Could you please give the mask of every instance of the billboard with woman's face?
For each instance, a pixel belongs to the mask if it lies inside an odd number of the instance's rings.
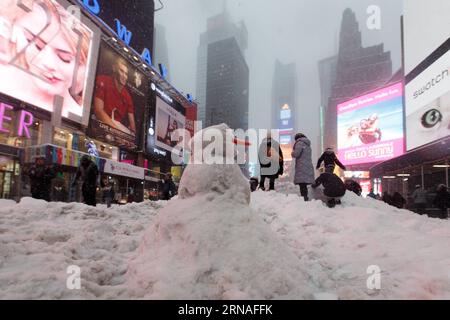
[[[0,92],[53,113],[55,96],[63,97],[62,116],[83,123],[89,118],[83,116],[89,108],[90,93],[86,90],[92,86],[87,83],[89,69],[97,44],[94,40],[94,28],[91,23],[79,20],[81,16],[68,11],[64,6],[54,0],[31,0],[27,1],[7,0],[2,0],[0,11]]]

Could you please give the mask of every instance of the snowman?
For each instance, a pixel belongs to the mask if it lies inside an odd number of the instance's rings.
[[[235,162],[237,155],[237,145],[248,145],[247,143],[235,137],[231,129],[225,124],[221,124],[215,126],[209,127],[197,133],[191,140],[191,150],[193,150],[191,158],[191,163],[185,170],[181,179],[178,193],[181,199],[185,199],[202,194],[210,194],[208,199],[212,200],[218,196],[227,198],[236,202],[248,205],[250,201],[250,192],[248,180],[243,175],[240,168]],[[210,139],[211,135],[218,139]]]

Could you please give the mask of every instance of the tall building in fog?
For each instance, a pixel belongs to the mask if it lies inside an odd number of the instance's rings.
[[[277,60],[275,63],[275,67],[273,79],[272,92],[272,129],[276,129],[280,130],[280,143],[283,148],[285,159],[290,159],[290,152],[293,145],[294,136],[297,130],[296,125],[297,97],[297,87],[298,83],[297,78],[296,63],[284,64]]]
[[[154,46],[153,61],[155,65],[162,64],[166,67],[167,71],[166,79],[170,82],[170,71],[169,58],[168,47],[166,37],[166,30],[164,26],[155,23],[154,32]]]
[[[248,33],[243,21],[237,24],[232,23],[228,13],[225,9],[221,14],[212,17],[207,20],[207,30],[200,35],[200,43],[198,49],[197,74],[197,86],[196,99],[198,103],[198,119],[203,121],[204,127],[224,122],[234,129],[241,128],[248,129],[249,79],[249,70],[243,53],[247,48]]]
[[[319,66],[322,95],[322,103],[327,102],[324,111],[324,147],[328,146],[337,147],[337,105],[358,96],[382,86],[387,83],[392,76],[392,62],[390,52],[385,52],[383,44],[367,47],[362,47],[362,35],[354,12],[347,8],[344,12],[341,26],[339,44],[339,51],[337,56],[326,59],[319,62]],[[328,94],[330,96],[326,102]]]
[[[235,38],[229,38],[208,44],[207,65],[206,105],[205,112],[205,127],[222,123],[226,123],[231,129],[248,129],[249,81],[249,70],[243,55],[239,47]]]

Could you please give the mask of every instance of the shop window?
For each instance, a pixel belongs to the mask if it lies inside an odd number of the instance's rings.
[[[2,126],[3,131],[0,134],[0,143],[15,147],[19,147],[23,148],[39,144],[40,140],[42,124],[39,120],[35,120],[33,124],[27,127],[30,137],[24,136],[19,136],[19,124],[17,120],[20,116],[21,110],[15,111],[9,111],[8,115],[13,120],[9,121],[3,121]]]
[[[60,147],[68,149],[72,149],[73,135],[73,134],[67,131],[62,129],[56,128],[54,131],[53,144],[54,144]]]

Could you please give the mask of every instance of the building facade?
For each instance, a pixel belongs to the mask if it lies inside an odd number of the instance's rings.
[[[297,132],[297,128],[296,126],[297,120],[296,116],[298,108],[297,105],[297,85],[298,87],[296,63],[284,64],[277,60],[275,64],[272,89],[272,129],[279,129],[280,143],[286,161],[291,160],[290,150],[292,150],[294,137]]]
[[[168,110],[180,108],[182,116],[180,124],[187,123],[183,105],[194,105],[159,74],[156,67],[152,65],[154,1],[142,0],[130,2],[99,3],[96,7],[91,2],[58,0],[40,0],[40,7],[33,4],[39,0],[34,0],[20,4],[12,0],[10,10],[0,11],[0,17],[7,27],[13,27],[18,14],[32,26],[39,12],[33,12],[34,8],[41,7],[61,16],[48,24],[58,23],[57,30],[64,33],[65,48],[76,48],[71,52],[45,61],[52,63],[56,71],[62,62],[73,68],[73,77],[43,75],[35,74],[43,66],[37,65],[49,50],[42,50],[34,60],[22,65],[21,60],[9,55],[16,51],[4,46],[14,45],[4,32],[0,36],[0,71],[3,75],[0,81],[0,111],[1,115],[0,146],[0,198],[19,199],[30,194],[30,182],[28,178],[28,169],[35,164],[36,159],[44,158],[47,166],[51,166],[58,175],[52,182],[52,199],[60,201],[81,201],[80,186],[72,188],[72,182],[82,156],[87,154],[97,164],[103,181],[113,182],[118,203],[130,201],[142,201],[145,197],[150,198],[145,181],[152,181],[155,189],[162,174],[169,172],[180,178],[182,165],[173,163],[168,150],[153,148],[150,153],[145,144],[149,137],[149,123],[158,124],[155,113],[158,95],[173,101]],[[80,19],[74,22],[67,13],[75,3],[80,9]],[[157,162],[151,155],[156,150],[166,156]],[[50,39],[42,39],[44,44],[61,45]],[[65,191],[53,196],[54,190]],[[167,128],[167,119],[162,118],[166,125],[161,126]],[[101,202],[101,189],[97,195]],[[135,13],[145,11],[145,15]]]
[[[337,147],[337,112],[336,107],[340,103],[362,94],[380,87],[387,83],[392,76],[392,64],[390,52],[385,52],[383,44],[367,47],[362,47],[362,35],[354,12],[350,9],[346,9],[343,14],[340,33],[339,46],[339,51],[337,56],[324,60],[319,63],[322,91],[322,100],[325,104],[326,95],[330,94],[326,106],[324,114],[324,147]]]
[[[202,121],[205,125],[206,119],[207,95],[208,73],[208,67],[216,68],[222,66],[222,64],[216,66],[208,62],[208,55],[211,54],[210,49],[218,46],[209,47],[210,45],[228,39],[229,41],[233,46],[230,51],[238,61],[235,62],[239,64],[248,45],[248,33],[244,23],[243,22],[237,23],[239,24],[232,23],[229,13],[225,9],[221,14],[211,17],[207,21],[207,28],[205,32],[200,35],[200,41],[197,53],[197,69],[196,92],[196,98],[198,106],[198,120]],[[236,46],[239,48],[240,54],[236,51]],[[214,60],[218,63],[221,61]],[[230,39],[234,39],[234,41],[229,40]]]
[[[206,92],[205,127],[225,123],[232,129],[239,129],[248,130],[249,86],[249,70],[239,46],[235,38],[229,38],[209,44],[208,48],[207,63],[207,81]]]

